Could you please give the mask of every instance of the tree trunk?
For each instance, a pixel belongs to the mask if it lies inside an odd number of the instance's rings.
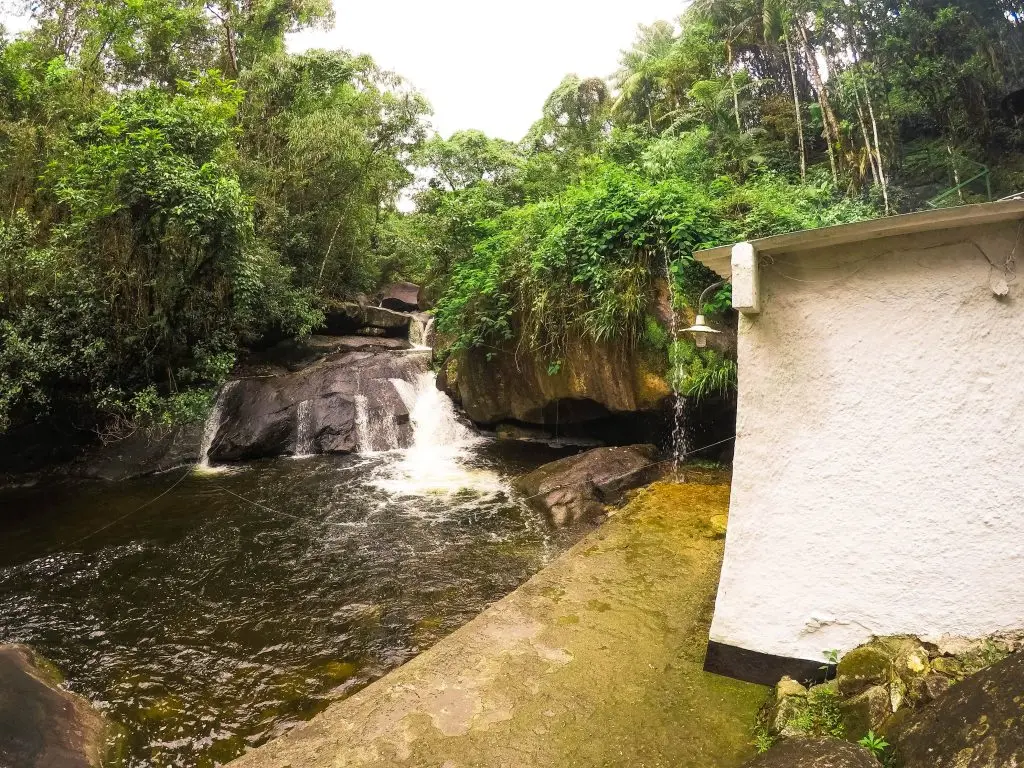
[[[797,28],[800,34],[803,49],[814,88],[817,92],[822,111],[825,137],[829,145],[830,159],[832,163],[834,179],[838,182],[838,165],[835,151],[841,148],[841,133],[819,70],[815,53],[810,44],[805,28],[801,23],[797,23]]]
[[[870,93],[870,89],[867,85],[865,89],[868,109],[873,131],[876,156],[886,215],[890,215],[890,203],[888,193],[888,184],[883,163],[879,140],[878,127]]]
[[[730,80],[732,92],[734,109],[735,120],[738,132],[742,132],[742,127],[739,109],[738,92],[736,85],[734,66],[731,43],[727,49],[730,74]]]
[[[802,122],[802,114],[795,69],[792,52],[792,48],[788,33],[785,31],[784,36],[787,60],[792,87],[798,140],[800,160],[800,171],[802,180],[806,179],[806,158],[805,143]]]
[[[879,176],[871,141],[867,128],[864,111],[861,101],[860,94],[860,90],[855,81],[854,83],[855,106],[859,123],[868,157],[872,177],[876,186],[880,186]]]

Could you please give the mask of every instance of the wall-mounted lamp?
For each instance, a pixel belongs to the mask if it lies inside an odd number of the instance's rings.
[[[701,312],[705,303],[705,298],[709,292],[719,288],[725,284],[726,280],[721,280],[705,288],[700,295],[697,305],[698,313],[695,319],[694,325],[688,328],[684,329],[684,333],[693,333],[695,338],[695,343],[698,348],[705,348],[707,344],[707,339],[710,334],[717,334],[721,332],[707,325],[704,316]]]

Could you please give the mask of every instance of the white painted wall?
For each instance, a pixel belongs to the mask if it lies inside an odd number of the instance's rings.
[[[781,656],[819,660],[826,649],[848,650],[875,635],[910,633],[936,640],[943,636],[971,637],[1024,628],[1024,279],[1012,286],[1008,299],[996,300],[990,289],[990,267],[981,250],[1000,265],[1015,247],[1017,222],[877,240],[857,245],[761,258],[761,314],[740,317],[738,428],[727,544],[711,636],[717,642]],[[1024,260],[1024,242],[1016,255]]]

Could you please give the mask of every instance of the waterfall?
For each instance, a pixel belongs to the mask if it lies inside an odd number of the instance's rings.
[[[224,402],[229,392],[238,384],[238,380],[233,380],[225,383],[219,392],[212,408],[206,420],[199,454],[200,458],[198,468],[207,469],[211,468],[209,454],[219,429],[222,419]]]
[[[431,349],[430,339],[435,319],[434,317],[421,314],[413,314],[410,319],[409,335],[408,338],[414,349],[421,350]]]
[[[430,371],[418,374],[414,380],[392,379],[392,383],[409,411],[413,434],[411,446],[401,454],[400,460],[388,469],[388,475],[377,485],[394,493],[405,495],[447,494],[468,490],[484,493],[494,493],[504,490],[504,485],[495,473],[473,467],[473,448],[482,439],[459,420],[452,401],[437,388],[435,375]]]
[[[314,454],[314,427],[312,417],[312,400],[304,400],[298,403],[296,410],[296,438],[294,456],[308,456]]]
[[[397,449],[400,445],[400,436],[396,416],[379,408],[370,409],[368,398],[360,393],[354,396],[357,452],[361,454],[370,454]]]
[[[357,451],[360,453],[369,453],[372,449],[372,444],[369,423],[368,402],[365,395],[358,394],[354,396],[355,412],[355,423],[357,435]]]
[[[684,373],[684,361],[678,351],[679,333],[676,309],[676,294],[668,248],[664,250],[666,276],[670,303],[670,335],[672,340],[669,354],[671,363],[670,382],[673,393],[673,423],[671,452],[672,450],[674,476],[678,479],[681,464],[686,454],[687,447],[685,398],[681,390]]]

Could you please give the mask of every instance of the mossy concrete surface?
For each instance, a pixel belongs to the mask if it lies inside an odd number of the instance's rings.
[[[520,588],[426,652],[345,701],[337,703],[306,724],[232,762],[233,768],[308,768],[354,766],[532,767],[607,766],[702,768],[738,766],[753,754],[750,730],[768,689],[707,674],[701,670],[724,546],[721,527],[710,520],[727,512],[727,485],[658,483],[644,490],[600,528]]]

